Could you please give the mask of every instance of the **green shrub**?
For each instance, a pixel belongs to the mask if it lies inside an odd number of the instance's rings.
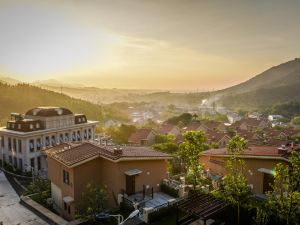
[[[179,196],[178,190],[171,187],[170,187],[164,183],[163,184],[162,182],[160,187],[162,192],[163,192],[175,198],[178,198]]]

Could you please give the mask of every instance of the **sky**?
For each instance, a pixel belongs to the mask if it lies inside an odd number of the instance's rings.
[[[0,0],[0,76],[8,76],[28,82],[39,80],[55,79],[61,81],[105,88],[127,88],[185,90],[216,90],[240,83],[256,75],[273,66],[299,57],[300,48],[299,41],[300,1],[293,0],[228,0],[224,1],[188,0],[130,0],[42,1],[29,1]]]

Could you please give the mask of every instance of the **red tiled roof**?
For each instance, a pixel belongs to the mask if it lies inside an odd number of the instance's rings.
[[[164,124],[160,127],[159,132],[161,134],[166,134],[170,132],[173,128],[177,128],[178,127],[172,124]]]
[[[286,155],[278,151],[278,147],[276,146],[250,146],[252,147],[248,147],[241,156],[282,156]],[[214,149],[208,150],[203,152],[203,155],[211,156],[226,155],[230,155],[227,151],[227,149],[226,148],[222,148],[220,149]]]
[[[99,143],[93,142],[87,142],[79,144],[63,144],[49,149],[45,151],[48,156],[55,159],[60,162],[68,166],[71,166],[86,160],[92,159],[95,157],[101,157],[109,159],[115,161],[126,158],[126,159],[137,160],[141,158],[146,159],[168,159],[172,157],[165,153],[160,152],[146,147],[130,147],[128,146],[117,149],[116,150],[116,146],[101,146],[97,144]],[[122,153],[118,152],[121,151]]]
[[[149,128],[140,128],[142,129],[137,129],[136,132],[135,132],[129,137],[128,142],[133,143],[138,143],[142,140],[147,140],[147,138],[152,131],[153,133],[153,130]]]
[[[225,137],[230,138],[226,133],[219,132],[213,131],[207,131],[206,133],[207,139],[214,142],[218,142]]]
[[[260,123],[264,121],[264,122],[268,122],[269,124],[269,122],[263,119],[248,118],[244,118],[240,120],[235,122],[235,123],[232,124],[233,127],[235,127],[239,126],[244,123],[246,123],[248,125],[255,127],[255,126],[259,126]]]
[[[221,125],[225,125],[221,122],[215,121],[209,120],[211,121],[206,121],[203,123],[204,125],[205,126],[209,129],[211,130],[216,129]]]
[[[201,123],[199,122],[193,122],[189,124],[185,130],[188,131],[193,131],[198,130],[201,125]]]

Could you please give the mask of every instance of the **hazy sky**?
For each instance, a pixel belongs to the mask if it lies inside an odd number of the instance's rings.
[[[299,27],[300,15],[300,1],[264,0],[218,0],[159,0],[55,1],[24,1],[0,0],[0,76],[10,76],[28,81],[54,78],[60,80],[102,87],[162,89],[196,89],[203,90],[223,88],[243,81],[272,66],[300,56],[300,31]]]

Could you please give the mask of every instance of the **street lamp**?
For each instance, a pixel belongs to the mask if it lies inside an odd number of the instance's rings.
[[[117,219],[118,223],[118,225],[123,225],[126,221],[131,219],[138,215],[139,211],[140,210],[136,210],[134,211],[124,220],[123,216],[119,214],[115,215],[107,214],[101,213],[103,214],[98,214],[97,213],[96,218],[101,219],[103,219],[113,217]]]

